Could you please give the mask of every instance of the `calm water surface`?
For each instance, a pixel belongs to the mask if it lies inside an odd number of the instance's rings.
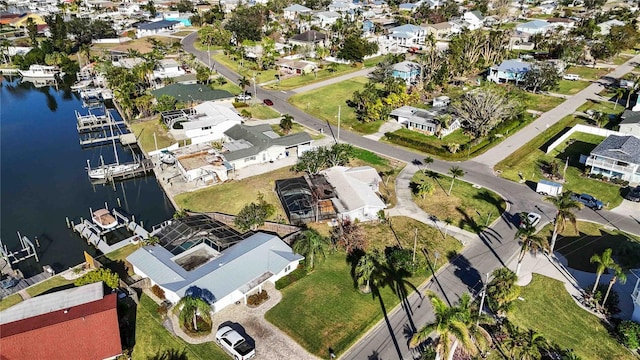
[[[27,273],[42,272],[42,265],[50,265],[59,271],[83,262],[83,249],[95,255],[95,250],[66,227],[65,217],[74,218],[89,218],[89,208],[102,208],[106,201],[110,207],[116,207],[118,197],[124,209],[144,222],[146,229],[163,221],[173,215],[174,209],[153,176],[135,179],[113,185],[92,185],[86,174],[86,161],[91,160],[92,164],[98,165],[101,154],[107,164],[115,160],[112,144],[87,150],[80,147],[74,111],[87,112],[75,93],[49,86],[38,88],[27,82],[21,83],[19,78],[0,78],[0,234],[2,241],[10,250],[19,247],[17,231],[33,240],[37,236],[41,245],[39,250],[40,262],[21,263],[20,268]],[[117,147],[121,162],[132,159],[132,149]]]

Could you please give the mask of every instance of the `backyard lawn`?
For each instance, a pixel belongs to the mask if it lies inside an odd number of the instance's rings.
[[[34,285],[26,289],[26,292],[32,297],[34,297],[48,292],[53,289],[62,290],[57,288],[73,287],[73,280],[68,280],[59,275],[57,275],[37,284]]]
[[[367,77],[358,77],[293,96],[288,100],[291,104],[308,113],[337,126],[337,118],[339,107],[341,111],[341,126],[349,130],[355,131],[360,133],[369,134],[375,133],[384,121],[381,120],[364,124],[357,120],[355,110],[351,107],[347,106],[346,100],[350,99],[355,91],[362,90],[368,81]],[[335,99],[335,101],[327,101],[327,99]]]
[[[586,360],[609,359],[623,360],[636,358],[612,337],[599,318],[580,308],[566,291],[562,282],[540,275],[534,274],[531,283],[522,289],[522,301],[515,301],[513,310],[509,314],[509,319],[516,325],[524,329],[532,329],[541,334],[547,339],[552,340],[563,348],[573,349],[577,355]]]
[[[189,344],[168,332],[163,326],[161,317],[156,310],[158,305],[146,295],[143,295],[140,300],[140,304],[136,307],[135,326],[135,344],[132,354],[132,359],[136,360],[163,359],[231,359],[226,353],[213,342],[209,342],[201,344]]]
[[[142,122],[135,122],[130,125],[132,131],[138,139],[138,143],[142,150],[147,153],[155,150],[164,148],[176,143],[172,136],[168,134],[166,128],[160,124],[157,118],[155,118]],[[156,136],[154,141],[154,132]],[[157,149],[156,146],[156,139],[157,141]]]
[[[354,286],[350,264],[346,261],[344,252],[339,252],[328,254],[325,262],[320,263],[309,275],[281,290],[283,297],[280,303],[266,313],[266,319],[279,327],[310,352],[324,358],[329,347],[333,348],[336,354],[341,354],[364,333],[381,319],[383,315],[379,298],[373,298],[371,294],[361,294]],[[437,250],[443,255],[460,249],[460,244],[454,239],[448,236],[446,240],[435,229],[408,218],[393,218],[393,226],[402,245],[407,248],[413,247],[414,227],[419,230],[419,248],[428,247],[430,254]],[[378,225],[363,225],[373,247],[381,247],[398,244],[388,224]],[[381,290],[381,299],[388,314],[400,301],[390,288],[386,287]],[[413,285],[418,286],[426,279],[426,272],[417,277],[408,279]]]
[[[540,167],[541,162],[557,161],[563,163],[569,156],[569,166],[566,173],[566,181],[563,186],[564,189],[580,193],[589,193],[601,200],[611,208],[621,203],[622,199],[619,186],[581,176],[585,168],[577,162],[580,154],[588,153],[604,138],[584,133],[575,133],[565,142],[548,154],[544,152],[549,143],[565,130],[579,123],[584,123],[584,119],[572,115],[566,117],[547,129],[535,138],[514,152],[496,165],[494,169],[501,172],[501,177],[514,181],[521,181],[520,174],[527,181],[537,181],[544,178]],[[571,139],[575,140],[570,144],[566,143]]]
[[[552,90],[550,92],[568,95],[573,95],[579,92],[591,84],[589,81],[577,80],[579,81],[564,80],[560,80],[558,89]]]
[[[0,311],[4,310],[23,301],[23,300],[20,294],[16,293],[13,294],[8,296],[0,300]]]
[[[542,112],[546,112],[556,107],[566,100],[558,97],[540,94],[534,94],[529,92],[525,92],[526,104],[526,108]]]
[[[626,269],[640,267],[640,237],[629,234],[613,229],[606,229],[602,225],[589,222],[584,222],[578,221],[578,232],[576,232],[573,226],[568,224],[562,233],[558,237],[557,244],[554,250],[561,253],[568,261],[568,266],[578,270],[595,273],[596,266],[589,261],[592,255],[597,254],[601,254],[605,249],[610,248],[613,250],[613,255],[622,267]],[[550,238],[552,234],[553,229],[552,225],[547,225],[540,232],[540,236]]]
[[[595,68],[583,66],[571,66],[565,70],[565,74],[574,74],[578,75],[582,78],[588,80],[597,80],[612,71],[608,68]]]
[[[450,197],[446,195],[451,183],[451,177],[435,173],[428,172],[426,175],[420,171],[415,174],[411,181],[417,184],[424,182],[431,183],[433,192],[424,198],[414,195],[413,199],[420,208],[429,214],[436,216],[439,220],[451,219],[453,225],[476,233],[481,231],[482,226],[490,225],[507,208],[504,200],[498,195],[484,188],[476,188],[471,184],[456,178]]]

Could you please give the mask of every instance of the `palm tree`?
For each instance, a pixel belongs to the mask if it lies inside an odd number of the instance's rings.
[[[512,302],[519,296],[521,288],[517,284],[518,276],[512,271],[506,267],[496,269],[492,273],[492,279],[487,287],[487,294],[489,306],[497,315],[501,316],[508,311]]]
[[[325,257],[324,249],[328,242],[328,238],[323,236],[313,229],[309,229],[304,231],[294,244],[293,249],[298,253],[304,256],[307,260],[307,265],[308,269],[313,269],[315,264],[315,259],[320,257],[324,259]]]
[[[568,349],[563,352],[561,360],[582,360],[582,358],[575,354],[575,353],[573,349]]]
[[[449,173],[452,177],[452,181],[447,195],[450,196],[454,183],[455,179],[458,177],[463,177],[465,174],[464,170],[463,170],[457,166],[453,166],[449,169]]]
[[[615,91],[615,96],[616,102],[615,100],[614,110],[616,109],[618,104],[620,100],[624,95],[626,91],[625,90],[624,88],[618,87],[617,87]]]
[[[540,350],[544,349],[548,346],[548,342],[542,335],[538,333],[530,329],[523,333],[519,334],[518,339],[518,343],[512,347],[512,352],[517,353],[517,357],[521,360],[535,360],[541,358],[541,354]]]
[[[11,41],[5,38],[0,41],[0,51],[2,52],[3,56],[3,62],[7,63],[11,63],[11,57],[9,54],[9,48],[12,44]]]
[[[211,323],[210,313],[211,309],[210,305],[205,301],[199,297],[185,296],[180,300],[176,306],[180,309],[179,318],[185,328],[187,323],[192,322],[193,330],[198,331],[197,324],[197,318],[200,317],[208,323]]]
[[[634,91],[640,84],[640,76],[636,75],[632,75],[631,81],[632,79],[633,83],[629,89],[628,88],[627,96],[626,105],[625,109],[629,107],[631,95]]]
[[[238,84],[242,89],[244,94],[246,91],[246,87],[249,86],[250,86],[250,80],[243,76],[243,77],[239,79]],[[246,101],[246,96],[245,98],[245,103]],[[256,95],[255,93],[254,96]]]
[[[428,156],[423,159],[423,160],[425,167],[425,171],[422,172],[426,172],[426,170],[429,166],[431,164],[435,161],[434,160],[432,157]]]
[[[557,237],[559,231],[563,231],[565,227],[566,221],[572,222],[577,233],[577,220],[574,211],[581,208],[581,204],[571,198],[571,192],[567,191],[558,196],[546,196],[544,200],[550,202],[557,207],[557,213],[554,222],[554,228],[549,251],[552,254],[554,250]]]
[[[431,323],[426,324],[414,334],[410,341],[410,347],[415,348],[429,338],[430,334],[435,331],[437,335],[436,346],[436,350],[441,356],[441,358],[448,359],[451,350],[452,340],[456,339],[463,348],[471,354],[475,354],[476,350],[472,342],[469,329],[466,324],[464,310],[459,307],[449,307],[443,300],[439,298],[432,292],[426,292],[431,302],[435,316],[435,321]]]
[[[293,120],[294,120],[293,116],[292,116],[288,114],[283,114],[279,125],[285,134],[288,134],[291,130],[293,126]]]
[[[520,268],[525,255],[530,252],[537,254],[538,251],[549,249],[548,241],[543,237],[535,235],[536,231],[535,227],[529,221],[526,213],[522,213],[520,218],[524,219],[524,226],[519,227],[519,228],[515,235],[515,239],[520,239],[522,243],[519,257],[515,273],[517,275],[519,274]]]
[[[355,269],[356,281],[359,287],[363,293],[367,293],[371,292],[371,286],[378,287],[383,283],[385,277],[384,274],[385,265],[386,261],[383,254],[376,250],[370,252],[365,254],[359,259]]]
[[[423,199],[425,199],[426,195],[430,195],[433,191],[433,189],[434,189],[432,184],[428,182],[422,182],[418,184],[417,185],[417,192],[419,196]]]
[[[608,269],[614,270],[614,275],[612,279],[610,280],[608,288],[601,305],[604,307],[604,306],[609,295],[612,287],[615,283],[617,281],[618,281],[622,284],[626,283],[627,278],[626,275],[620,266],[616,264]]]
[[[611,268],[615,263],[611,256],[612,252],[612,248],[607,248],[601,255],[595,254],[590,258],[590,263],[596,263],[597,265],[596,273],[597,275],[595,283],[591,293],[594,294],[596,290],[599,283],[600,278],[602,274],[607,268]]]

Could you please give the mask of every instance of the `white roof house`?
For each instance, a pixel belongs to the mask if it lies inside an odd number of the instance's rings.
[[[485,19],[481,12],[479,11],[468,11],[463,14],[462,19],[466,24],[466,28],[470,29],[468,30],[473,30],[480,29],[483,25]]]
[[[158,62],[156,67],[153,71],[152,78],[156,79],[175,78],[186,74],[186,72],[183,68],[179,62],[174,59],[163,59]]]
[[[516,30],[522,32],[530,34],[543,34],[549,31],[555,27],[555,25],[548,22],[544,20],[533,20],[535,21],[530,21],[516,26]]]
[[[600,34],[603,35],[607,35],[611,32],[610,31],[613,26],[623,26],[626,24],[625,23],[621,21],[616,19],[613,19],[608,21],[597,24],[597,25],[600,29]]]
[[[340,166],[335,166],[321,172],[333,187],[338,198],[331,198],[332,202],[341,219],[355,221],[355,220],[364,221],[374,220],[378,218],[377,213],[381,210],[385,209],[386,205],[377,194],[379,188],[379,184],[382,180],[377,172],[374,168],[367,166],[352,168]]]
[[[389,33],[387,36],[388,39],[396,43],[398,46],[411,47],[418,45],[424,45],[426,37],[430,32],[429,30],[423,27],[418,26],[409,24],[405,24],[400,26],[389,29]]]
[[[299,14],[310,14],[313,10],[309,8],[299,4],[293,4],[283,9],[284,13],[284,17],[291,20],[295,19]]]
[[[208,241],[204,241],[181,252],[175,250],[171,252],[162,245],[144,246],[126,258],[132,264],[135,273],[150,280],[163,289],[168,300],[177,303],[193,286],[208,291],[213,295],[212,311],[216,312],[237,301],[245,301],[248,294],[259,289],[267,281],[274,282],[296,269],[303,257],[295,252],[277,236],[258,232],[221,251],[216,250]]]
[[[192,140],[192,143],[200,143],[210,141],[217,141],[225,138],[224,132],[234,126],[242,123],[242,118],[229,103],[217,103],[209,101],[200,104],[194,107],[196,114],[189,117],[189,121],[181,122],[185,135]]]

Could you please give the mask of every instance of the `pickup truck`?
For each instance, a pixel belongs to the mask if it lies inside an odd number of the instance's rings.
[[[571,198],[577,201],[594,210],[601,210],[604,204],[600,201],[594,197],[588,194],[572,194]]]
[[[244,339],[239,333],[228,326],[224,326],[218,330],[215,337],[217,342],[228,352],[233,356],[235,360],[246,360],[255,356],[256,354],[255,348]]]

